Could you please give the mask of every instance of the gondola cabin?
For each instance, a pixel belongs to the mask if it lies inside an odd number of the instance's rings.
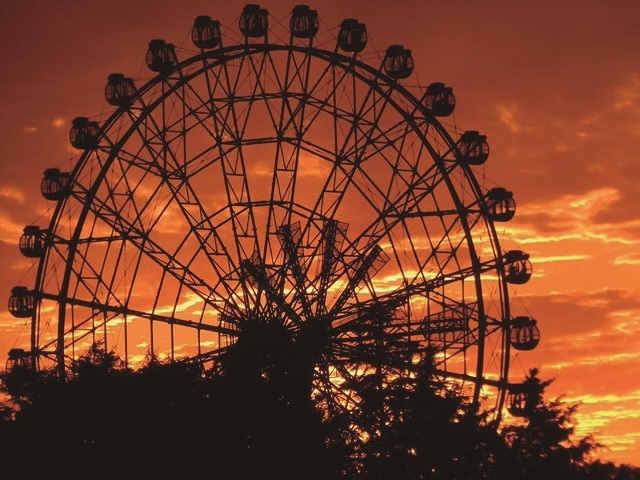
[[[293,10],[290,19],[290,31],[293,36],[297,38],[307,39],[312,38],[316,35],[319,29],[319,23],[317,11],[311,9],[305,5],[297,5]]]
[[[87,150],[97,148],[98,142],[99,124],[95,121],[91,121],[86,117],[77,117],[72,120],[72,126],[69,133],[69,141],[74,148],[82,150]]]
[[[433,115],[437,117],[445,117],[451,115],[455,108],[455,97],[451,87],[447,87],[444,83],[437,82],[431,84],[427,87],[424,99],[424,103],[427,110]]]
[[[268,13],[267,9],[262,9],[259,5],[253,4],[249,4],[244,7],[239,20],[239,28],[242,34],[247,38],[257,38],[265,36],[268,30]]]
[[[506,407],[508,412],[515,417],[525,417],[529,416],[531,408],[529,398],[529,397],[522,388],[513,388],[508,394],[506,400]]]
[[[195,46],[201,49],[212,49],[218,47],[221,43],[221,33],[219,21],[212,20],[210,16],[197,16],[192,27],[191,35],[192,41]]]
[[[510,343],[516,350],[523,351],[530,351],[538,346],[540,339],[540,332],[536,320],[526,316],[520,316],[512,319],[510,333]]]
[[[69,194],[70,180],[70,174],[67,172],[62,172],[56,168],[51,168],[44,171],[44,175],[40,187],[43,197],[48,200],[57,201],[64,199]]]
[[[512,192],[500,187],[496,187],[488,191],[486,195],[487,216],[493,221],[500,222],[505,222],[511,220],[515,214],[516,210],[516,204]]]
[[[506,281],[511,284],[523,284],[528,282],[532,274],[532,266],[529,260],[529,255],[519,250],[512,250],[505,253],[503,257],[504,273]]]
[[[12,288],[10,297],[8,303],[8,310],[15,318],[29,318],[35,313],[36,307],[36,298],[34,292],[28,290],[27,287],[21,286],[17,286]]]
[[[414,62],[410,50],[406,49],[400,45],[392,45],[387,48],[383,63],[384,69],[388,76],[395,79],[405,79],[409,77],[413,71],[414,67]]]
[[[110,105],[119,107],[129,105],[133,100],[136,94],[136,88],[133,79],[126,77],[122,74],[118,73],[109,75],[105,89],[105,99]]]
[[[489,154],[489,147],[485,135],[481,135],[476,131],[467,131],[463,133],[458,142],[458,147],[460,154],[460,162],[467,165],[481,165],[487,161]]]
[[[25,368],[30,367],[31,361],[28,352],[21,348],[13,348],[9,350],[6,365],[6,371],[9,372],[13,371],[16,368]]]
[[[150,41],[146,55],[146,65],[151,71],[163,74],[169,73],[178,63],[174,45],[161,39],[155,39]]]
[[[19,240],[19,250],[26,258],[38,258],[43,256],[46,250],[46,231],[41,230],[38,226],[31,225],[24,228],[23,233]]]
[[[338,46],[344,51],[348,53],[359,53],[365,48],[368,38],[365,24],[359,22],[355,19],[345,19],[341,24],[338,36]]]

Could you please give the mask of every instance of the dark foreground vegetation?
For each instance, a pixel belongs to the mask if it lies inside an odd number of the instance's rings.
[[[348,386],[362,398],[361,407],[346,413],[331,408],[328,399],[310,397],[301,365],[279,351],[266,354],[258,361],[231,352],[215,370],[204,371],[197,365],[183,361],[162,362],[151,358],[138,370],[127,369],[115,354],[95,345],[63,382],[55,372],[16,367],[2,377],[1,389],[9,400],[2,403],[0,413],[0,453],[2,478],[36,478],[47,475],[57,478],[179,478],[313,480],[349,479],[536,480],[640,480],[640,468],[591,460],[591,455],[602,447],[589,437],[574,439],[573,416],[578,406],[544,398],[545,389],[553,380],[542,381],[533,369],[526,380],[530,394],[528,418],[519,424],[496,427],[487,412],[478,411],[463,393],[440,382],[432,373],[432,360],[426,357],[410,378],[365,378],[357,385]]]

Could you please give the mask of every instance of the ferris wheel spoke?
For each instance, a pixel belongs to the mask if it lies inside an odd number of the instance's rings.
[[[454,299],[441,299],[433,292],[428,295],[436,303],[441,303],[444,310],[415,318],[408,313],[401,315],[395,314],[378,327],[375,322],[375,312],[392,311],[400,304],[395,301],[388,303],[385,298],[373,304],[359,304],[356,311],[333,324],[337,344],[342,345],[343,352],[358,348],[364,340],[363,335],[370,335],[370,341],[383,337],[389,344],[385,347],[385,351],[394,342],[402,348],[409,348],[408,352],[412,352],[422,344],[433,346],[439,353],[437,362],[442,363],[456,358],[478,343],[478,331],[484,328],[478,315],[476,304],[462,303]],[[399,300],[407,306],[410,302],[410,298]]]
[[[231,155],[238,147],[230,142],[223,142],[218,145],[208,147],[202,151],[195,153],[185,160],[182,166],[178,168],[163,168],[157,159],[160,155],[145,140],[141,135],[142,144],[137,151],[129,151],[123,148],[119,150],[117,156],[120,161],[127,163],[139,170],[144,174],[148,174],[153,175],[159,178],[182,179],[192,180],[198,176],[209,173],[209,169],[213,166],[222,162],[222,158],[227,155]]]
[[[102,315],[111,314],[111,317],[105,317],[102,321],[102,323],[91,326],[92,331],[102,328],[116,318],[123,319],[123,321],[129,321],[138,318],[162,322],[192,329],[208,331],[219,333],[235,333],[235,331],[216,325],[207,324],[179,318],[173,315],[169,316],[144,310],[138,310],[122,305],[113,305],[112,303],[100,302],[93,300],[85,300],[73,297],[62,297],[44,292],[41,295],[43,299],[51,300],[73,307],[82,307],[93,314],[74,324],[72,330],[79,330],[95,320],[95,316]]]
[[[360,318],[361,312],[371,308],[383,308],[391,311],[407,304],[408,300],[412,298],[426,298],[447,285],[455,283],[460,284],[469,278],[473,278],[477,275],[494,271],[496,267],[495,259],[479,265],[474,265],[449,272],[444,272],[433,278],[423,278],[419,281],[417,276],[415,281],[387,293],[380,293],[374,298],[360,301],[345,305],[340,310],[335,312],[332,325],[336,328],[343,329],[348,329],[348,325]]]
[[[389,237],[391,233],[401,228],[405,232],[417,262],[417,255],[411,235],[412,229],[407,225],[408,219],[423,219],[429,217],[441,219],[447,217],[447,212],[442,210],[421,211],[423,200],[441,184],[443,178],[436,169],[430,169],[423,174],[408,173],[407,178],[402,178],[403,190],[394,198],[389,194],[385,195],[386,201],[379,206],[372,202],[369,190],[363,189],[357,184],[358,189],[376,212],[372,223],[364,227],[359,235],[353,239],[347,251],[360,252],[369,250],[382,242],[385,237]],[[452,220],[449,230],[457,223],[458,210],[452,210],[448,213]],[[423,234],[428,234],[429,229],[423,226]],[[444,241],[447,237],[443,237],[440,241]]]
[[[113,303],[117,305],[122,305],[122,301],[117,296],[116,282],[121,279],[116,278],[115,271],[109,280],[107,270],[107,261],[118,261],[122,260],[122,255],[125,248],[125,243],[122,238],[114,237],[101,244],[103,247],[96,253],[92,252],[89,247],[95,246],[97,242],[93,241],[89,244],[85,244],[85,248],[77,248],[75,254],[77,258],[72,267],[71,274],[75,279],[75,284],[70,294],[75,297],[86,296],[95,299],[101,298],[104,303]],[[113,246],[116,242],[121,245],[114,256],[110,252]],[[102,257],[101,262],[96,262],[95,257]],[[94,262],[99,264],[94,266]]]
[[[92,214],[111,229],[117,237],[125,240],[137,248],[145,257],[150,259],[164,271],[179,281],[201,298],[201,300],[215,308],[218,308],[216,304],[226,298],[229,293],[229,282],[233,281],[229,275],[224,279],[227,281],[220,280],[212,285],[185,265],[172,253],[165,250],[161,245],[154,241],[150,234],[152,226],[145,230],[135,225],[104,201],[94,196],[92,200]],[[218,291],[220,287],[224,288],[223,292]]]
[[[357,118],[357,124],[354,128],[354,142],[350,146],[346,141],[341,150],[340,156],[344,158],[352,158],[357,165],[364,163],[370,156],[382,154],[386,149],[397,150],[400,142],[408,135],[413,134],[409,124],[403,117],[387,127],[382,123],[389,100],[382,92],[374,92],[372,96],[372,104],[365,109],[365,105],[362,106],[363,111],[351,114]],[[372,115],[373,119],[367,119],[367,115]]]
[[[361,400],[355,389],[358,380],[363,373],[356,368],[353,368],[353,364],[350,360],[350,355],[345,355],[343,351],[339,348],[335,349],[327,360],[330,371],[327,376],[327,381],[324,385],[326,390],[330,391],[329,399],[333,411],[343,412],[347,412],[360,405]]]
[[[348,186],[357,163],[355,158],[348,158],[343,154],[352,140],[354,145],[358,145],[358,138],[357,133],[359,129],[357,123],[361,120],[360,116],[366,107],[366,103],[375,90],[371,87],[367,90],[361,103],[357,105],[355,86],[355,79],[353,79],[353,92],[352,105],[353,111],[349,112],[348,125],[343,135],[342,144],[339,138],[341,122],[337,114],[335,86],[335,69],[334,72],[334,92],[331,98],[333,102],[328,107],[333,107],[334,115],[333,126],[334,148],[335,157],[323,189],[318,198],[314,209],[321,215],[329,218],[333,217]]]
[[[253,104],[260,99],[264,105],[264,111],[276,136],[281,135],[282,131],[279,129],[280,109],[285,103],[285,99],[281,94],[284,90],[284,85],[277,70],[273,64],[271,56],[268,50],[258,54],[258,59],[256,62],[254,54],[247,57],[252,69],[255,84],[251,93],[252,100],[249,103],[249,108],[253,107]],[[250,115],[250,111],[245,117],[245,128]]]
[[[295,324],[299,325],[303,322],[300,317],[291,304],[281,292],[281,289],[271,280],[275,277],[268,274],[263,265],[257,264],[248,259],[241,261],[241,266],[244,274],[249,276],[251,281],[255,283],[266,295],[266,301],[271,307],[275,307],[285,315],[287,320]]]
[[[212,137],[219,146],[226,142],[231,145],[235,146],[239,138],[234,115],[234,102],[232,101],[236,96],[233,92],[233,86],[229,80],[228,68],[227,64],[238,58],[225,53],[220,56],[215,56],[212,62],[207,62],[208,57],[203,57],[205,81],[206,85],[207,99],[203,100],[203,104],[208,104],[213,122],[213,128]],[[202,96],[197,97],[202,100]]]
[[[219,107],[228,105],[228,97],[223,87],[219,86],[223,83],[218,72],[212,72],[213,68],[210,66],[206,69],[207,85],[207,96],[201,95],[191,83],[185,83],[183,88],[184,92],[180,95],[182,89],[176,90],[176,95],[182,102],[189,115],[194,117],[196,121],[195,125],[200,126],[209,137],[218,141],[227,136],[231,141],[235,140],[235,136],[228,124],[228,117],[230,113],[229,109]],[[218,99],[216,90],[219,88],[222,90],[223,99]],[[196,101],[189,101],[194,98]],[[210,118],[212,123],[209,125]],[[211,81],[213,79],[213,86]]]
[[[289,270],[293,278],[292,286],[293,298],[299,302],[305,318],[311,318],[312,314],[310,301],[307,294],[307,277],[304,268],[302,256],[300,250],[300,225],[297,221],[294,225],[283,224],[278,229],[277,234],[280,241],[284,256],[282,272],[282,276],[286,277]]]
[[[278,232],[282,225],[289,225],[291,221],[300,154],[300,142],[304,119],[306,102],[298,100],[304,97],[308,88],[311,57],[306,54],[299,65],[294,50],[288,50],[284,79],[280,81],[276,73],[282,97],[276,132],[277,139],[270,197],[267,217],[265,246],[263,257],[271,263],[278,263],[280,259],[279,239]],[[299,84],[302,95],[291,96],[289,92],[295,81]],[[273,58],[269,57],[273,71],[277,73],[277,69],[273,63]],[[292,108],[291,102],[297,100],[297,105]],[[284,140],[288,136],[292,138],[288,141]]]
[[[402,253],[397,251],[392,236],[400,234],[405,239],[419,272],[426,269],[425,263],[433,259],[443,248],[447,251],[446,256],[452,259],[455,251],[466,237],[455,232],[462,229],[459,221],[459,208],[447,210],[439,206],[433,197],[434,202],[428,211],[422,204],[424,200],[443,184],[443,179],[447,174],[437,170],[432,170],[428,176],[419,176],[413,175],[414,178],[402,179],[406,186],[402,191],[402,195],[397,195],[395,199],[387,201],[382,211],[378,211],[372,223],[362,230],[361,235],[353,240],[355,250],[369,249],[372,245],[379,244],[387,237],[398,262],[402,263],[399,256],[408,254],[405,248]],[[427,239],[432,253],[422,262],[416,244],[421,236]],[[440,238],[436,238],[434,243],[432,239],[435,232],[439,232]],[[434,221],[439,222],[440,228],[434,229]],[[387,194],[385,198],[390,199],[393,195]]]
[[[274,99],[280,102],[270,106],[269,97],[264,90],[265,85],[261,80],[261,71],[256,73],[257,82],[263,90],[261,95],[265,100],[265,104],[274,129],[274,164],[269,197],[262,257],[270,264],[280,264],[283,260],[277,233],[279,228],[290,223],[292,212],[299,157],[299,136],[294,131],[302,129],[299,125],[304,115],[304,102],[299,102],[302,108],[293,112],[291,106],[291,99],[288,93],[291,81],[289,77],[300,78],[299,68],[295,63],[294,55],[292,50],[288,50],[284,75],[282,79],[269,53],[262,56],[263,62],[268,64],[265,74],[265,82],[270,78],[274,79],[273,87],[277,93]],[[288,136],[292,136],[291,141],[284,140]],[[292,67],[298,69],[292,73]],[[292,135],[287,132],[293,129]],[[302,80],[306,87],[307,81]]]
[[[212,222],[212,217],[207,211],[198,194],[189,181],[189,176],[177,179],[166,178],[164,183],[170,191],[172,199],[178,206],[187,225],[188,229],[182,241],[177,247],[174,254],[176,257],[187,244],[190,249],[193,247],[186,242],[193,236],[197,241],[197,248],[194,258],[201,253],[205,256],[207,261],[219,278],[224,277],[237,268],[228,252],[227,248],[216,227]]]
[[[403,151],[407,150],[404,145],[408,138],[413,138],[413,144],[417,141],[415,134],[406,120],[403,119],[390,126],[383,129],[373,130],[369,130],[367,144],[368,150],[363,148],[358,155],[358,165],[366,164],[367,161],[373,157],[379,157],[383,159],[388,163],[392,164],[397,161],[397,157],[403,155]],[[345,152],[345,156],[349,157],[357,154],[357,149],[356,148]],[[385,153],[389,150],[389,154]]]
[[[304,89],[299,96],[300,100],[296,108],[296,112],[302,109],[311,108],[312,110],[298,134],[303,142],[321,113],[332,112],[337,117],[349,120],[349,110],[340,106],[335,99],[335,89],[339,88],[343,88],[343,83],[346,83],[349,77],[346,75],[339,76],[336,80],[334,69],[330,61],[325,68],[319,73],[314,81],[313,85],[306,84]],[[334,139],[333,148],[329,150],[331,153],[331,158],[336,159],[336,142]]]
[[[329,316],[334,317],[340,313],[349,299],[355,296],[357,287],[364,281],[366,277],[373,277],[378,270],[390,259],[377,244],[368,251],[363,253],[357,258],[350,262],[345,262],[346,284],[335,301],[330,307]]]
[[[368,129],[363,131],[362,137],[364,141],[359,140],[358,131],[360,131],[359,123],[367,123],[363,121],[368,111],[377,110],[379,116],[383,115],[385,109],[389,103],[386,95],[380,95],[380,98],[376,98],[376,83],[370,83],[361,103],[357,106],[355,86],[353,93],[353,111],[350,115],[350,126],[344,136],[343,144],[340,148],[336,142],[336,158],[331,164],[331,169],[324,186],[317,200],[314,208],[320,215],[330,218],[334,216],[349,186],[353,183],[354,174],[360,170],[360,155],[364,155],[368,146],[372,145],[371,137],[378,126],[376,122],[371,122]],[[338,118],[334,116],[334,138],[337,143],[338,137]],[[353,136],[353,142],[351,158],[345,155],[346,148]],[[370,202],[369,194],[364,194],[363,198]],[[366,105],[370,100],[372,105]]]
[[[407,158],[401,153],[402,145],[407,139],[407,130],[401,132],[395,139],[400,143],[399,148],[391,147],[392,156],[386,155],[384,150],[389,149],[389,145],[381,148],[375,146],[369,155],[364,157],[354,172],[358,174],[351,183],[368,202],[377,215],[376,223],[383,224],[387,218],[403,218],[419,215],[424,200],[435,191],[438,186],[442,184],[445,177],[449,175],[449,171],[438,169],[435,164],[431,164],[425,171],[419,173],[415,165],[421,162],[428,163],[423,158],[426,153],[423,149],[413,158]],[[379,180],[375,179],[371,176],[368,168],[367,159],[375,156],[383,160],[388,167],[388,178],[386,191]],[[374,232],[379,229],[373,224],[364,230],[364,237],[372,237],[375,242],[377,236]]]
[[[231,79],[227,62],[223,63],[223,76],[226,85],[225,89],[234,100],[229,102],[229,118],[234,136],[237,140],[237,149],[230,155],[221,155],[221,164],[229,214],[232,224],[235,240],[235,246],[238,262],[251,257],[258,249],[257,229],[254,215],[246,169],[244,152],[241,144],[248,119],[251,106],[250,102],[245,112],[238,112],[236,99],[240,93],[239,88],[241,88],[240,80],[247,62],[245,56],[241,58],[235,80]],[[242,124],[242,115],[244,115],[244,124]]]

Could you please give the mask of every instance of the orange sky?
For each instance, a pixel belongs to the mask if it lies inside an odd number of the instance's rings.
[[[515,289],[511,309],[536,317],[543,339],[535,351],[522,353],[512,365],[511,377],[523,377],[530,367],[540,367],[543,378],[556,377],[549,395],[564,394],[567,401],[583,403],[577,416],[580,434],[592,433],[609,448],[599,456],[620,463],[640,464],[640,188],[637,164],[640,147],[640,3],[633,1],[460,1],[432,2],[428,1],[324,0],[308,4],[318,10],[322,23],[332,28],[348,17],[365,23],[370,37],[368,51],[383,51],[392,43],[411,48],[416,66],[412,81],[424,85],[440,80],[453,87],[458,104],[452,121],[461,128],[483,132],[491,145],[491,157],[480,170],[487,184],[498,184],[513,191],[519,208],[513,221],[498,225],[504,246],[530,253],[534,271],[532,281]],[[194,17],[206,14],[235,30],[243,3],[227,1],[113,1],[107,2],[70,0],[59,2],[26,0],[0,3],[0,27],[5,40],[0,56],[3,74],[0,83],[0,311],[0,356],[28,336],[28,329],[14,329],[15,322],[6,309],[11,287],[33,280],[33,262],[21,256],[16,245],[25,225],[42,223],[47,204],[38,191],[43,171],[75,154],[68,144],[68,128],[73,117],[99,115],[109,109],[102,96],[108,73],[121,72],[135,78],[148,79],[150,75],[143,63],[149,39],[163,38],[179,47],[187,43]],[[285,21],[296,2],[279,0],[261,4],[273,18]]]

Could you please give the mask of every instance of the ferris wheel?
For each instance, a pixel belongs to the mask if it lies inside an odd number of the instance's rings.
[[[516,210],[512,193],[504,188],[483,189],[473,172],[490,156],[486,137],[475,130],[459,131],[443,121],[453,113],[456,102],[451,88],[437,81],[426,86],[403,86],[415,67],[410,49],[392,44],[381,54],[365,56],[368,39],[365,25],[352,18],[322,32],[317,12],[304,5],[295,6],[288,19],[270,27],[268,10],[249,3],[239,15],[237,41],[226,41],[234,32],[207,16],[196,17],[191,33],[193,47],[179,47],[158,38],[149,42],[145,62],[153,77],[142,85],[120,73],[108,75],[104,98],[113,109],[101,124],[87,117],[74,118],[69,140],[78,153],[72,169],[52,168],[45,170],[40,189],[53,208],[49,226],[28,225],[19,241],[21,252],[38,264],[34,287],[14,286],[8,305],[12,315],[31,320],[30,344],[10,350],[7,369],[17,364],[66,369],[98,339],[133,366],[152,355],[214,362],[238,341],[276,344],[281,337],[313,352],[314,390],[344,407],[356,400],[346,384],[376,367],[361,354],[364,345],[404,348],[408,357],[432,347],[440,376],[470,385],[476,400],[488,394],[499,408],[512,391],[508,407],[517,415],[523,401],[509,379],[511,350],[530,350],[538,344],[539,334],[535,319],[510,314],[509,285],[526,283],[532,274],[528,254],[518,250],[502,251],[494,224],[511,220]]]

